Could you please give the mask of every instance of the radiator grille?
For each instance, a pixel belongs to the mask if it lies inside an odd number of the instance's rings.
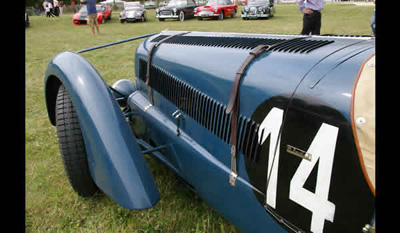
[[[172,15],[173,13],[173,11],[171,10],[163,10],[165,11],[160,11],[160,15]]]
[[[264,44],[267,45],[271,45],[283,41],[290,39],[263,38],[237,37],[217,37],[195,36],[176,36],[162,43],[172,44],[192,46],[215,47],[229,48],[242,49],[254,49],[256,46]],[[334,42],[333,40],[321,40],[305,39],[303,40],[296,40],[285,43],[274,48],[270,51],[282,52],[297,53],[308,53],[316,49],[324,46]],[[151,40],[151,42],[157,42],[168,36],[166,35],[161,35]]]
[[[150,72],[151,79],[149,84],[152,88],[171,102],[182,111],[208,130],[226,143],[231,144],[231,114],[225,114],[226,106],[178,79],[164,70],[153,65],[151,65]],[[238,151],[241,151],[246,157],[254,162],[258,161],[258,155],[260,147],[258,136],[259,124],[248,118],[240,115],[238,122]],[[146,61],[142,59],[139,59],[139,76],[138,78],[145,82],[146,70]]]

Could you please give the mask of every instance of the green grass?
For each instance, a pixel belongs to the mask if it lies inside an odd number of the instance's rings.
[[[118,12],[114,12],[112,21],[100,26],[101,36],[92,37],[88,26],[73,26],[72,15],[64,15],[58,18],[50,18],[34,16],[30,17],[32,27],[26,28],[26,120],[26,232],[239,232],[236,228],[215,211],[204,201],[181,184],[171,172],[150,158],[146,158],[161,194],[161,200],[154,208],[147,210],[127,210],[120,207],[105,195],[93,198],[82,198],[76,195],[70,186],[64,172],[58,148],[56,130],[49,122],[44,99],[43,78],[48,63],[58,53],[66,50],[74,51],[141,35],[166,30],[261,33],[298,34],[302,26],[302,17],[296,5],[276,5],[276,16],[268,20],[244,21],[239,16],[221,21],[197,20],[188,20],[184,22],[170,21],[160,22],[156,20],[154,10],[149,10],[148,22],[142,23],[121,24],[118,19]],[[371,35],[369,23],[374,6],[363,6],[332,4],[326,4],[323,13],[321,34],[354,34]],[[134,68],[133,60],[135,49],[141,40],[110,47],[83,54],[99,71],[109,85],[122,78],[133,80]]]

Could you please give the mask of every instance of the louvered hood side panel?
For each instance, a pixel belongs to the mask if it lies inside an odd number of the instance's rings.
[[[222,105],[227,106],[235,74],[237,70],[253,48],[260,44],[270,44],[299,37],[298,35],[275,35],[191,32],[187,34],[167,40],[156,49],[153,56],[152,64],[164,70],[181,81],[214,100],[218,100]],[[296,42],[286,43],[258,57],[249,67],[243,79],[240,95],[241,113],[247,117],[251,116],[257,106],[267,99],[276,96],[290,96],[298,84],[312,68],[322,60],[338,51],[351,45],[360,42],[356,39],[342,39],[326,37],[309,37]],[[168,35],[174,34],[177,32],[164,32],[149,38],[140,44],[137,50],[135,61],[138,68],[140,59],[147,61],[148,52],[154,44]],[[139,70],[136,70],[136,77],[139,77]],[[144,86],[142,90],[147,90]]]

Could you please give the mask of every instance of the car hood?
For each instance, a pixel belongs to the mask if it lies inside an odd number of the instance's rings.
[[[80,18],[81,13],[79,11],[77,14],[76,12],[73,16],[73,19],[77,19]]]
[[[127,14],[135,12],[143,12],[146,10],[144,9],[140,9],[142,10],[136,9],[134,10],[130,10],[124,11],[126,10],[122,11]]]
[[[185,6],[180,5],[182,6],[166,6],[158,8],[160,11],[169,10],[173,10],[174,8],[179,9],[185,8],[189,6],[187,5],[183,5]]]
[[[83,13],[83,14],[80,12],[78,12],[73,15],[73,19],[86,18],[87,17],[87,13]],[[101,12],[97,12],[97,16],[101,15],[102,13]]]
[[[212,10],[217,7],[217,8],[221,8],[227,5],[215,4],[217,5],[205,6],[200,6],[196,8],[199,10]]]

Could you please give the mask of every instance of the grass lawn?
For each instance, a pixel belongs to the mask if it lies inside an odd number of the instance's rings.
[[[168,20],[161,23],[155,18],[155,10],[148,10],[148,23],[119,23],[118,12],[113,12],[113,19],[100,27],[101,36],[92,37],[88,26],[73,26],[72,15],[66,15],[56,18],[47,18],[43,16],[30,16],[31,25],[26,31],[26,62],[25,66],[26,98],[25,107],[26,173],[26,206],[25,210],[26,222],[26,232],[199,232],[240,232],[235,227],[216,212],[209,205],[179,182],[171,172],[157,163],[152,158],[147,158],[151,170],[161,194],[161,201],[153,209],[136,211],[123,209],[105,195],[87,199],[79,197],[70,186],[64,171],[58,148],[56,130],[49,122],[44,99],[43,78],[48,63],[58,53],[66,50],[74,51],[141,35],[166,30],[260,33],[299,34],[302,26],[302,16],[295,4],[276,5],[276,16],[268,20],[242,20],[239,12],[236,18],[229,18],[222,21],[210,20],[200,21],[193,19],[182,22]],[[334,34],[367,35],[372,34],[369,23],[374,6],[358,6],[347,4],[326,4],[322,14],[322,25],[321,34]],[[133,80],[134,68],[134,52],[140,40],[81,54],[93,64],[110,86],[116,81],[124,78]]]

